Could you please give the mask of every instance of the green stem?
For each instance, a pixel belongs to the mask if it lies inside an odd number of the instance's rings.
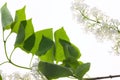
[[[5,62],[0,63],[0,65],[2,65],[6,63],[9,63],[9,61],[5,61]]]
[[[10,56],[9,60],[10,59],[11,60],[13,52],[14,52],[16,48],[14,48],[11,53]]]
[[[31,66],[34,55],[32,55],[29,66],[30,68]]]
[[[93,22],[100,23],[102,22],[99,22],[97,19],[97,21],[89,18],[86,16],[84,14],[81,10],[80,12],[81,14],[84,18]]]
[[[18,65],[12,62],[11,59],[13,53],[15,49],[16,48],[13,49],[10,55],[10,57],[9,59],[6,47],[6,43],[8,39],[12,32],[10,32],[8,36],[7,36],[5,40],[4,35],[5,37],[4,32],[4,30],[2,30],[3,39],[4,47],[5,54],[8,61],[1,63],[1,65],[8,62],[9,63],[10,63],[15,66],[20,68],[27,69],[31,70],[31,68],[26,67]]]
[[[10,63],[15,66],[20,68],[27,69],[31,70],[31,68],[26,67],[18,65],[11,61],[12,55],[14,52],[16,48],[14,48],[11,53],[10,55],[9,62]]]
[[[5,41],[7,41],[9,37],[12,33],[12,31],[11,31],[6,38]]]
[[[6,46],[6,42],[4,42],[4,46],[5,54],[8,61],[9,59],[7,53]]]
[[[14,63],[10,60],[9,59],[9,63],[10,63],[15,66],[21,68],[31,70],[32,68],[21,66]]]
[[[4,30],[2,30],[3,40],[4,45],[4,49],[7,60],[9,60],[7,53],[6,46],[6,40],[4,38]],[[7,39],[9,37],[8,35]]]

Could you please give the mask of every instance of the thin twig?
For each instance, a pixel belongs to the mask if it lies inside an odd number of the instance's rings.
[[[5,40],[6,42],[12,33],[12,31],[11,31],[6,38]]]
[[[29,67],[31,67],[32,61],[34,56],[33,53],[30,61]]]
[[[11,53],[10,56],[10,58],[9,58],[11,61],[12,55],[14,52],[16,48],[14,46],[14,48]]]
[[[8,62],[15,66],[21,68],[31,70],[32,68],[21,66],[16,64],[11,61]]]
[[[6,63],[9,63],[9,61],[5,61],[5,62],[0,63],[0,65],[2,65]]]
[[[6,41],[4,37],[4,30],[2,30],[3,40],[4,45],[4,49],[7,60],[9,60],[6,48]],[[7,38],[8,40],[8,37]]]
[[[98,23],[102,23],[100,22],[97,20],[97,21],[90,18],[86,16],[85,15],[82,11],[79,11],[82,16],[86,19],[93,22]]]
[[[120,75],[111,75],[107,76],[99,77],[89,78],[85,78],[82,80],[93,80],[104,79],[113,78],[120,77]]]

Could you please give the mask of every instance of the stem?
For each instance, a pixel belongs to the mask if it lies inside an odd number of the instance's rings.
[[[11,53],[10,55],[9,62],[10,63],[15,66],[20,68],[27,69],[31,70],[31,68],[26,67],[18,65],[11,61],[12,55],[16,48],[14,48]]]
[[[26,67],[18,65],[12,62],[11,59],[13,53],[15,49],[16,48],[13,49],[10,55],[10,59],[8,56],[7,50],[6,47],[6,43],[8,39],[12,32],[10,32],[8,36],[7,36],[5,40],[4,35],[4,30],[3,28],[2,33],[3,38],[4,48],[5,54],[8,61],[4,62],[0,64],[1,65],[8,62],[9,63],[10,63],[15,66],[20,68],[27,69],[31,70],[31,68]]]
[[[12,31],[11,31],[6,38],[5,41],[7,41],[9,37],[12,33]]]
[[[8,61],[9,59],[7,54],[6,45],[6,41],[4,41],[4,46],[5,54]]]
[[[31,70],[32,68],[21,66],[14,63],[10,60],[9,59],[9,63],[10,63],[15,66],[21,68]]]
[[[34,55],[32,55],[30,62],[29,67],[31,67],[31,65]]]
[[[8,35],[6,40],[4,39],[4,30],[2,30],[3,39],[4,45],[4,49],[7,60],[9,60],[7,53],[6,46],[6,41],[8,39],[9,35]]]
[[[0,63],[0,65],[2,65],[6,63],[9,63],[9,61],[5,61],[5,62]]]
[[[84,15],[84,13],[80,11],[81,15],[88,20],[93,21],[91,22],[101,23],[101,22],[91,19]]]
[[[14,48],[11,53],[10,56],[9,60],[10,59],[11,60],[13,52],[14,52],[16,48]]]
[[[107,76],[100,77],[90,78],[85,78],[82,80],[93,80],[104,79],[113,78],[120,77],[120,75],[111,75]]]

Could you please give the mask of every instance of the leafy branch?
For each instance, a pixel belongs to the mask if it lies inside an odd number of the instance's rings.
[[[15,18],[15,20],[14,21],[7,7],[7,4],[5,4],[1,9],[1,18],[3,30],[2,29],[3,36],[4,50],[7,60],[7,61],[1,63],[0,65],[2,65],[6,63],[9,63],[15,66],[20,68],[32,70],[33,66],[31,68],[32,59],[36,56],[38,57],[40,61],[39,62],[36,67],[37,67],[36,71],[41,75],[43,74],[48,80],[55,79],[63,77],[71,77],[71,76],[79,80],[93,80],[111,78],[120,77],[120,75],[112,75],[103,77],[87,78],[83,78],[86,73],[87,72],[88,72],[90,67],[90,63],[84,63],[81,61],[80,60],[81,55],[80,51],[74,44],[70,42],[70,40],[65,31],[63,27],[53,32],[52,28],[48,29],[40,30],[35,32],[34,29],[32,22],[32,19],[30,19],[26,20],[25,7],[16,11]],[[32,54],[31,61],[30,59],[29,67],[22,66],[17,64],[12,61],[12,56],[16,48],[19,48],[29,54]],[[14,47],[9,57],[6,47],[7,47],[6,43],[9,39],[9,38],[12,33],[16,33],[17,35],[14,45]],[[102,24],[100,20],[96,18],[96,20],[93,19],[87,16],[86,12],[84,9],[83,12],[81,10],[80,12],[83,18],[89,21],[93,22],[93,24],[97,24],[101,25]],[[4,31],[7,31],[5,30],[9,30],[11,31],[6,38],[5,40],[4,35],[5,37]],[[0,80],[2,80],[2,76],[0,74]],[[39,80],[39,78],[36,78],[36,80]]]
[[[32,69],[30,68],[24,67],[16,64],[13,62],[12,62],[11,58],[14,51],[15,51],[15,47],[11,53],[10,57],[9,59],[6,47],[6,44],[7,40],[9,37],[11,33],[7,36],[6,40],[4,40],[4,31],[3,33],[3,40],[5,53],[6,57],[8,61],[6,61],[2,63],[1,64],[1,65],[6,63],[10,63],[15,66],[21,68],[28,69]]]
[[[20,68],[32,70],[34,66],[31,67],[32,59],[36,56],[38,57],[40,61],[38,62],[36,66],[37,67],[36,71],[40,74],[41,72],[48,80],[55,79],[62,77],[67,77],[71,76],[77,79],[82,80],[84,75],[88,72],[90,67],[90,63],[84,63],[81,61],[80,60],[81,54],[79,49],[72,43],[71,43],[69,38],[66,33],[66,32],[63,27],[59,29],[54,32],[52,28],[41,30],[35,32],[34,29],[34,27],[32,23],[32,19],[26,19],[25,8],[25,7],[22,8],[16,11],[15,17],[14,21],[13,19],[10,12],[7,7],[7,5],[6,3],[2,6],[1,11],[1,18],[3,30],[3,36],[4,50],[6,57],[8,61],[1,63],[1,65],[5,63],[9,63],[15,66]],[[29,54],[32,54],[32,57],[29,64],[31,66],[29,67],[22,66],[17,64],[12,61],[12,56],[17,47]],[[8,55],[6,42],[8,41],[10,36],[12,33],[16,33],[17,35],[15,40],[14,47],[9,57]],[[4,33],[6,30],[10,30],[11,31],[5,40],[5,37],[4,39],[5,34]],[[39,80],[38,78],[35,80]],[[60,63],[62,64],[59,64]]]

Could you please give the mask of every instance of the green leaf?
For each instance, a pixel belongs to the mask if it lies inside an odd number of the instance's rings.
[[[23,42],[25,38],[25,29],[26,25],[26,21],[27,20],[23,21],[20,23],[20,27],[16,38],[15,47],[19,47],[17,46],[21,47],[20,46]]]
[[[35,54],[36,53],[38,55],[41,61],[52,62],[54,61],[54,53],[55,51],[54,50],[53,44],[51,44],[51,43],[54,43],[52,41],[53,40],[53,32],[51,28],[49,29],[40,30],[40,31],[35,32],[35,37],[36,37],[35,42],[33,49],[31,51],[32,54]],[[41,46],[41,43],[42,43],[42,45],[47,45],[47,46],[44,46],[44,48],[45,50],[42,50],[40,49],[42,46]],[[42,56],[38,55],[39,50],[40,50],[40,53],[42,51]],[[43,44],[45,39],[45,42],[47,42],[50,43],[50,44],[47,44],[45,43],[45,44]],[[44,36],[44,40],[43,40],[43,36]],[[48,46],[50,46],[48,47]],[[42,48],[42,49],[44,49]],[[42,41],[42,42],[41,42]],[[40,54],[41,54],[41,53]],[[45,54],[44,53],[45,53]],[[43,54],[44,54],[44,55]]]
[[[75,76],[80,80],[82,80],[83,76],[87,73],[85,72],[88,72],[90,67],[90,63],[83,63],[85,64],[81,64],[80,67],[79,65],[75,72]]]
[[[13,21],[13,19],[10,12],[9,11],[7,7],[7,3],[6,3],[2,6],[1,11],[1,17],[2,25],[4,30],[9,29],[11,24]]]
[[[65,58],[67,59],[71,59],[74,60],[72,59],[76,60],[79,59],[81,54],[80,53],[79,49],[73,45],[69,42],[65,40],[59,39],[61,40],[59,40],[64,50]]]
[[[59,41],[59,39],[63,39],[64,40],[69,41],[69,39],[64,29],[62,28],[58,29],[60,30],[55,31],[54,35],[55,37],[55,42],[56,46],[55,44],[56,48],[56,52],[55,56],[57,63],[59,61],[63,61],[65,58],[64,51],[62,46]]]
[[[76,70],[79,65],[84,64],[80,61],[69,59],[65,60],[64,60],[62,65],[71,69],[72,69],[73,72]]]
[[[35,54],[39,56],[44,55],[54,44],[54,42],[50,39],[44,36],[42,36],[42,39],[39,45],[37,52]]]
[[[2,76],[0,74],[0,80],[2,80]]]
[[[18,33],[20,23],[22,22],[20,21],[26,20],[25,7],[25,6],[21,9],[17,10],[15,16],[15,20],[13,24],[11,26],[12,32]]]
[[[54,79],[62,77],[65,77],[72,76],[72,73],[68,68],[60,66],[60,65],[53,64],[45,62],[40,61],[38,67],[39,71],[40,71],[49,79]]]
[[[54,60],[54,42],[50,39],[44,36],[42,36],[42,39],[39,45],[37,52],[35,54],[40,57],[41,62],[42,61],[49,62],[53,62]]]
[[[51,28],[50,29],[46,29],[35,32],[35,36],[36,40],[35,38],[35,44],[31,52],[34,54],[36,53],[39,47],[39,45],[42,39],[42,36],[44,36],[52,40],[53,40],[53,32]]]
[[[25,40],[34,33],[34,28],[32,23],[32,19],[28,19],[30,20],[27,20],[27,23],[25,29]]]
[[[32,22],[32,21],[30,18],[29,20],[25,21],[27,20],[21,21],[20,26],[18,31],[16,40],[15,45],[17,47],[19,47],[25,51],[29,51],[27,52],[31,51],[32,47],[33,48],[35,41],[35,36],[33,27]],[[23,45],[23,43],[24,43],[24,44]]]
[[[40,59],[40,61],[46,61],[44,62],[54,63],[55,57],[54,58],[55,54],[54,55],[55,51],[54,52],[55,49],[53,45],[52,48],[48,50],[45,54],[39,57]]]
[[[25,51],[30,52],[32,49],[34,45],[35,41],[35,34],[32,34],[31,36],[24,41],[23,47]]]

